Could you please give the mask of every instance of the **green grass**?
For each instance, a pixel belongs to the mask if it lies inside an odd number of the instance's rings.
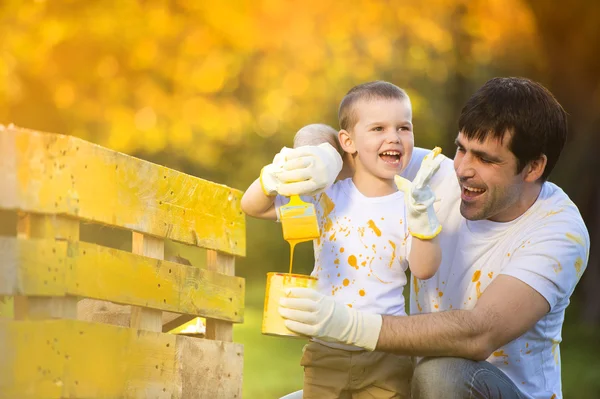
[[[243,324],[234,326],[234,341],[244,344],[244,365],[243,398],[278,398],[286,394],[302,388],[303,370],[299,364],[302,352],[302,348],[308,341],[303,339],[282,338],[262,335],[261,331],[263,309],[255,306],[245,308],[245,320]]]

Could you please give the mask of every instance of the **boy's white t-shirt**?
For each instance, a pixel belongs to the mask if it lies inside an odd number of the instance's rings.
[[[382,197],[366,197],[356,187],[350,178],[337,182],[323,193],[313,197],[301,197],[304,201],[314,203],[316,210],[321,234],[320,238],[313,241],[315,261],[315,265],[311,275],[318,278],[318,291],[333,298],[337,302],[358,310],[387,315],[407,315],[403,293],[407,280],[406,274],[409,237],[405,219],[405,207],[403,193],[399,191]],[[276,209],[288,202],[287,198],[278,196],[276,200]]]
[[[468,221],[460,216],[460,190],[454,172],[448,173],[448,166],[444,165],[430,184],[440,202],[438,213],[443,229],[441,234],[442,260],[438,273],[431,279],[424,281],[413,278],[411,286],[411,314],[426,313],[459,309],[472,309],[488,285],[500,274],[511,276],[520,280],[534,289],[548,301],[551,310],[523,335],[495,351],[487,360],[506,374],[524,394],[531,398],[561,398],[560,343],[565,310],[569,303],[569,299],[587,264],[590,246],[588,233],[577,207],[560,188],[552,183],[546,182],[533,206],[517,219],[506,224],[487,221]],[[427,150],[416,149],[406,174],[406,178],[412,178]]]

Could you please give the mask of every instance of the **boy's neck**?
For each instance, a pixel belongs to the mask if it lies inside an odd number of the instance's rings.
[[[356,172],[352,178],[353,183],[360,193],[367,197],[380,197],[392,194],[398,191],[393,179],[382,179],[374,176]]]

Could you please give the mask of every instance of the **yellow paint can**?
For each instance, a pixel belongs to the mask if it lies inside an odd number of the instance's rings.
[[[284,318],[279,314],[278,310],[280,298],[285,295],[284,289],[295,287],[312,288],[316,288],[317,284],[317,278],[310,276],[298,274],[282,273],[271,272],[267,274],[267,282],[265,296],[263,319],[262,328],[262,333],[268,335],[294,337],[304,337],[286,328],[284,322]]]

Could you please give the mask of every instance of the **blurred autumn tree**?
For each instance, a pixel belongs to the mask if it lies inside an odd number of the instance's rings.
[[[324,122],[337,126],[336,111],[339,100],[351,86],[369,80],[386,79],[406,88],[413,100],[417,145],[426,146],[440,144],[451,154],[458,113],[467,97],[488,78],[498,75],[530,76],[549,86],[571,115],[573,139],[563,158],[555,179],[573,195],[586,217],[594,239],[598,240],[600,181],[591,173],[600,166],[593,149],[598,147],[600,90],[597,45],[600,22],[598,1],[573,0],[569,5],[541,0],[433,0],[422,2],[403,0],[341,2],[329,0],[282,1],[278,0],[234,0],[220,3],[199,1],[121,0],[90,2],[67,0],[61,2],[4,0],[0,8],[0,121],[43,130],[76,135],[114,149],[136,155],[239,188],[245,188],[282,145],[290,145],[292,134],[305,123]],[[585,275],[588,301],[587,319],[600,321],[600,291],[594,288],[600,278],[600,261],[592,250],[592,261]],[[276,227],[260,227],[265,234],[249,235],[249,259],[276,237]],[[279,261],[263,258],[260,271],[274,270]]]

